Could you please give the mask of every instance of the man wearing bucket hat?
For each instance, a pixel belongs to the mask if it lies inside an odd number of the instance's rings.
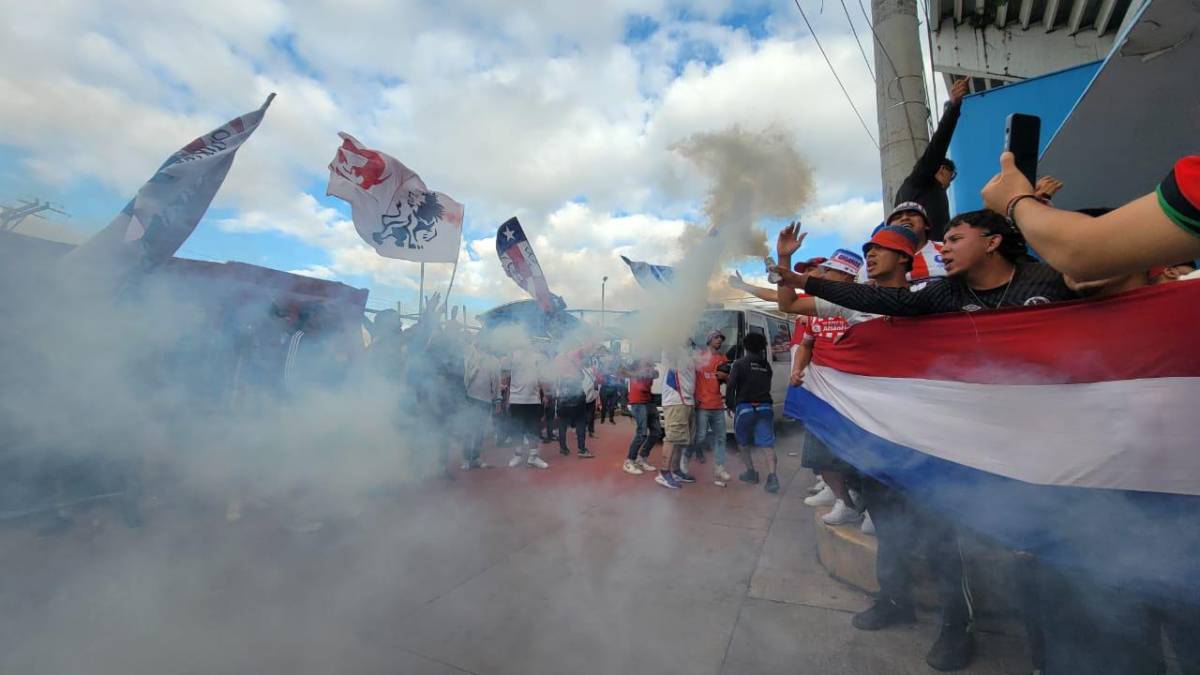
[[[931,222],[925,208],[917,202],[903,202],[894,207],[885,221],[884,226],[899,226],[907,228],[915,235],[917,242],[917,251],[913,257],[913,263],[909,275],[909,281],[916,285],[934,278],[947,276],[941,254],[942,244],[938,241],[934,241],[931,235]],[[865,268],[858,276],[859,282],[866,282]]]

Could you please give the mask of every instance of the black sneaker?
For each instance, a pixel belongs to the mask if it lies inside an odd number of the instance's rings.
[[[777,493],[779,490],[779,482],[776,473],[769,473],[764,486],[765,491],[769,493]]]
[[[587,448],[581,448],[578,452],[578,458],[593,458],[596,456],[590,452]]]
[[[756,470],[748,469],[738,476],[741,481],[752,484],[757,484],[759,481],[759,476]]]
[[[570,452],[567,446],[563,445],[561,445],[559,449],[559,454],[563,456],[567,456],[571,453]]]
[[[910,606],[901,606],[890,600],[878,599],[872,607],[853,616],[851,623],[857,629],[867,631],[874,631],[883,629],[894,625],[914,623],[916,619],[914,609]]]
[[[974,633],[969,624],[952,624],[944,623],[938,638],[926,657],[927,664],[934,669],[940,671],[955,671],[962,670],[968,667],[973,659],[975,647],[974,638]]]
[[[681,471],[676,471],[672,473],[676,481],[683,483],[695,483],[696,481],[695,477],[688,473]]]

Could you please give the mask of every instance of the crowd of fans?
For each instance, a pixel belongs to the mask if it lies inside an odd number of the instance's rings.
[[[453,451],[461,451],[461,471],[490,468],[483,451],[490,445],[507,450],[507,467],[551,468],[540,446],[555,443],[560,455],[592,460],[596,423],[615,425],[618,412],[633,418],[633,432],[620,470],[633,476],[652,475],[656,484],[672,491],[697,482],[697,467],[712,457],[711,483],[724,488],[732,481],[726,444],[730,425],[742,466],[737,479],[773,494],[780,490],[769,355],[775,347],[759,332],[743,336],[740,355],[722,351],[728,337],[718,330],[654,356],[625,357],[596,342],[497,339],[442,319],[444,308],[436,295],[415,324],[404,330],[396,313],[377,314],[363,363],[393,380],[396,410],[419,409],[435,433],[421,435],[429,453],[416,457],[450,480]],[[1155,284],[1186,281],[1197,275],[1193,258],[1200,256],[1200,156],[1181,159],[1153,193],[1118,208],[1066,213],[1049,203],[1063,183],[1048,177],[1032,186],[1004,154],[999,174],[982,190],[986,209],[950,215],[945,192],[957,174],[946,154],[966,85],[959,82],[930,145],[898,192],[895,206],[858,252],[845,249],[793,263],[806,235],[795,222],[778,234],[777,288],[753,287],[735,275],[730,282],[797,318],[789,385],[802,386],[814,352],[841,339],[855,325],[882,317],[982,311],[1086,298],[1101,298]],[[974,612],[955,524],[908,493],[869,477],[842,459],[836,449],[806,431],[800,440],[801,463],[820,477],[805,504],[831,508],[821,519],[831,526],[854,525],[877,537],[878,593],[872,606],[851,619],[853,627],[870,632],[914,622],[913,565],[918,557],[929,563],[941,612],[941,630],[926,659],[935,670],[966,669],[975,652]],[[1146,639],[1148,624],[1165,627],[1183,672],[1200,673],[1200,614],[1194,601],[1155,615],[1136,597],[1121,596],[1093,581],[1035,564],[1023,568],[1032,592],[1025,608],[1035,669],[1048,673],[1159,673],[1164,667],[1158,639]],[[246,409],[344,382],[356,358],[343,338],[348,329],[316,306],[278,305],[249,319],[236,315],[220,334],[233,336],[213,349],[223,357],[205,359],[208,386],[228,408]],[[1116,622],[1092,615],[1088,596],[1107,598]],[[395,425],[399,436],[410,432],[414,418],[398,412]],[[236,497],[228,509],[231,520],[241,516]],[[652,451],[661,441],[662,457],[652,461]],[[131,510],[127,520],[136,526],[141,517]]]

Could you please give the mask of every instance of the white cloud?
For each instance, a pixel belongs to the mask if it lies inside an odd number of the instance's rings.
[[[601,277],[608,275],[609,302],[624,303],[636,290],[618,255],[664,263],[679,262],[678,235],[703,198],[704,187],[668,146],[690,134],[738,125],[785,128],[816,170],[818,201],[807,220],[812,230],[858,240],[878,219],[878,159],[809,37],[797,37],[796,17],[782,13],[768,23],[771,36],[761,41],[711,20],[733,5],[715,0],[690,7],[684,20],[665,2],[564,3],[541,0],[518,2],[313,2],[105,3],[103,7],[80,0],[26,12],[12,5],[0,9],[0,141],[28,153],[28,170],[49,186],[89,177],[123,194],[133,192],[166,156],[193,137],[259,105],[270,90],[279,93],[261,128],[242,150],[215,204],[236,213],[218,225],[227,231],[284,233],[326,251],[328,260],[301,261],[295,266],[316,275],[364,275],[389,289],[415,289],[417,266],[380,258],[360,240],[344,213],[316,199],[341,129],[413,166],[428,183],[468,204],[468,221],[477,231],[516,213],[525,223],[554,287],[574,306],[598,306]],[[463,243],[477,258],[464,257],[455,282],[457,292],[498,301],[522,296],[503,275],[489,238]],[[842,75],[863,69],[854,39],[820,23],[825,46]],[[644,42],[629,46],[620,41],[630,12],[651,16],[661,28]],[[861,111],[873,121],[874,86],[864,75],[845,78]],[[675,67],[698,44],[706,45],[718,62]],[[448,282],[448,271],[435,267],[426,284]]]

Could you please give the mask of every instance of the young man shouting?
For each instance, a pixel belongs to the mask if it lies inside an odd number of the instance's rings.
[[[806,431],[802,452],[802,465],[815,471],[823,478],[826,488],[804,502],[811,506],[833,505],[833,509],[821,518],[828,525],[840,525],[860,521],[863,517],[846,483],[846,477],[853,473],[853,468],[838,457],[819,439]],[[868,277],[877,287],[908,288],[907,278],[917,249],[918,239],[911,230],[900,226],[884,226],[876,231],[871,240],[863,246]],[[809,322],[821,327],[832,326],[835,330],[820,328],[814,333],[805,332],[805,368],[810,360],[817,339],[835,343],[849,326],[876,318],[878,315],[851,310],[811,296],[798,296],[793,289],[779,286],[778,305],[781,311],[813,317]],[[779,243],[780,257],[790,256],[798,242],[793,226],[780,233]],[[803,372],[793,374],[793,382],[798,386],[803,380]],[[870,524],[864,524],[864,530],[871,532]]]

